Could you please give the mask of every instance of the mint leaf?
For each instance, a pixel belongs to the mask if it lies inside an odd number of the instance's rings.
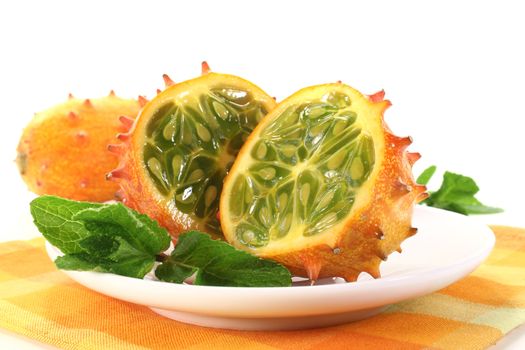
[[[456,212],[466,215],[473,214],[485,214],[498,213],[503,211],[503,209],[487,206],[478,201],[474,196],[480,189],[472,178],[458,174],[452,173],[447,171],[444,175],[442,184],[438,191],[430,193],[430,196],[425,200],[426,205]]]
[[[168,248],[171,240],[165,229],[160,227],[157,222],[148,217],[147,215],[141,214],[127,207],[120,203],[116,204],[109,204],[96,208],[89,208],[81,211],[74,215],[72,219],[84,222],[85,227],[92,233],[110,233],[114,236],[121,236],[133,246],[152,255],[158,254]]]
[[[424,170],[419,176],[416,181],[419,184],[423,185],[427,185],[430,180],[434,174],[437,168],[435,165],[433,165]]]
[[[55,263],[59,268],[73,270],[90,270],[114,273],[127,276],[141,278],[153,268],[156,256],[168,248],[170,243],[170,237],[164,229],[146,215],[140,214],[120,204],[102,204],[73,201],[53,196],[43,196],[31,202],[31,210],[35,223],[39,230],[49,242],[61,250],[66,255],[56,259]]]
[[[104,204],[72,201],[53,196],[43,196],[33,200],[30,204],[30,209],[34,222],[38,229],[51,244],[57,247],[65,254],[72,253],[78,253],[85,250],[79,245],[81,241],[90,235],[89,231],[85,229],[83,223],[72,219],[73,215],[84,209],[101,207]]]
[[[281,265],[271,261],[258,258],[244,251],[238,250],[224,242],[211,239],[208,235],[197,231],[190,231],[179,236],[177,245],[167,260],[156,269],[155,274],[161,280],[170,282],[181,283],[187,278],[196,273],[194,284],[199,285],[255,287],[291,286],[291,273]]]
[[[108,272],[131,277],[142,278],[154,268],[155,256],[137,250],[126,241],[119,237],[100,237],[94,236],[87,239],[86,246],[91,246],[87,252],[74,254],[69,254],[56,258],[55,263],[58,268],[69,270]],[[112,244],[115,248],[108,254],[104,256],[104,245],[108,243]]]

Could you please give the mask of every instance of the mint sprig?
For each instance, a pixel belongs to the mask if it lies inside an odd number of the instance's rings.
[[[49,242],[66,254],[56,259],[55,263],[60,269],[77,270],[88,270],[113,273],[130,277],[143,278],[154,266],[156,255],[166,250],[170,243],[170,237],[165,230],[147,216],[130,209],[121,204],[104,204],[73,201],[53,196],[42,196],[32,201],[30,207],[35,224],[39,230]]]
[[[195,231],[190,231],[180,236],[174,250],[167,260],[156,269],[155,274],[160,280],[179,283],[196,273],[194,284],[201,285],[214,285],[244,287],[286,286],[291,285],[291,276],[288,270],[275,262],[258,258],[246,252],[238,250],[225,242],[212,240],[208,235]]]
[[[456,212],[466,215],[477,214],[487,214],[500,213],[503,209],[484,205],[474,196],[479,192],[479,188],[473,179],[467,176],[461,175],[446,171],[443,176],[443,180],[439,189],[433,192],[429,190],[429,197],[421,204]],[[436,170],[436,166],[431,166],[423,171],[416,181],[420,184],[426,185],[432,177]]]
[[[42,196],[31,202],[30,207],[35,224],[47,240],[65,254],[55,260],[56,267],[71,270],[108,272],[131,277],[142,278],[155,267],[155,260],[165,261],[156,268],[155,274],[160,280],[177,283],[181,283],[187,278],[196,273],[195,284],[221,286],[291,286],[291,274],[286,268],[274,262],[255,257],[246,252],[238,250],[224,242],[213,240],[206,234],[195,231],[182,234],[171,255],[167,257],[162,253],[168,249],[171,239],[166,230],[158,225],[156,221],[121,204],[104,204],[73,201],[53,196]]]

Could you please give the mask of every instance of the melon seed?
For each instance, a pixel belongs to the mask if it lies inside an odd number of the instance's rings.
[[[304,207],[305,205],[306,207],[309,198],[310,192],[310,184],[308,183],[306,183],[301,186],[300,195],[300,200]]]
[[[198,123],[197,126],[196,131],[197,129],[197,133],[200,139],[205,142],[209,142],[211,140],[211,136],[210,133],[207,128],[202,125],[203,124]]]
[[[180,174],[182,162],[182,157],[179,155],[175,155],[172,160],[172,165],[173,173],[177,179],[180,177]]]
[[[274,178],[276,174],[276,170],[272,167],[268,167],[260,170],[259,173],[262,178],[266,180],[270,180]]]
[[[257,148],[256,153],[256,157],[261,160],[266,156],[267,152],[267,147],[265,143],[263,142],[261,142]]]
[[[202,180],[205,174],[204,174],[203,170],[199,169],[195,169],[190,175],[187,181],[188,182],[193,182]]]
[[[346,156],[347,152],[343,149],[332,156],[329,160],[327,164],[327,167],[332,170],[335,169],[339,168],[344,160],[345,156]]]
[[[218,117],[222,119],[222,120],[226,120],[228,118],[229,114],[229,112],[227,108],[220,103],[216,101],[213,101],[212,104],[215,111]]]
[[[205,205],[206,207],[210,207],[210,206],[216,198],[217,194],[217,188],[214,186],[210,186],[206,189],[205,196]]]
[[[160,161],[157,159],[152,157],[147,161],[147,165],[150,171],[160,180],[165,182],[162,171],[162,167]]]
[[[346,127],[347,125],[347,121],[345,120],[340,120],[336,122],[333,128],[333,134],[336,135],[340,134]]]
[[[357,157],[353,159],[350,169],[350,175],[352,180],[356,180],[360,179],[363,175],[364,171],[364,168],[363,163],[360,157]]]

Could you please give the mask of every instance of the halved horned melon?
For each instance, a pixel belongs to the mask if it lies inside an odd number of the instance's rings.
[[[383,99],[383,92],[367,97],[347,85],[336,83],[305,88],[283,101],[261,121],[242,148],[225,181],[220,204],[221,226],[226,239],[233,245],[259,256],[275,260],[289,268],[294,274],[311,278],[339,276],[353,282],[363,270],[375,278],[379,277],[379,265],[392,251],[399,250],[402,240],[418,231],[411,226],[413,205],[426,197],[425,187],[415,184],[410,167],[421,156],[405,151],[412,139],[394,136],[384,122],[383,113],[391,104]]]
[[[108,174],[108,178],[117,180],[121,188],[120,196],[126,205],[150,216],[168,229],[175,239],[182,231],[197,229],[222,238],[217,215],[218,205],[224,177],[231,166],[241,146],[258,123],[276,104],[273,98],[253,84],[236,76],[212,73],[204,61],[203,75],[195,79],[175,84],[165,75],[166,89],[145,105],[128,133],[119,135],[120,140],[125,140],[123,147],[109,146],[112,151],[122,154],[119,168]]]

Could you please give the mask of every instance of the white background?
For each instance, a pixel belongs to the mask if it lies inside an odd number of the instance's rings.
[[[410,135],[415,139],[411,149],[424,155],[415,168],[416,175],[428,165],[436,164],[440,170],[448,170],[472,176],[481,188],[478,198],[487,204],[504,208],[504,214],[474,218],[479,221],[525,227],[523,172],[525,101],[525,12],[518,1],[450,1],[370,1],[359,3],[348,1],[242,1],[132,2],[128,1],[98,2],[17,1],[1,3],[0,8],[0,204],[1,225],[0,240],[23,238],[35,234],[27,217],[29,195],[14,165],[15,149],[23,127],[35,113],[65,100],[69,91],[80,97],[100,97],[113,89],[121,96],[134,97],[140,94],[152,97],[157,87],[163,87],[161,75],[166,72],[177,82],[199,75],[201,60],[207,60],[214,71],[239,75],[254,82],[279,100],[306,86],[340,80],[368,94],[384,88],[393,105],[387,112],[386,119],[393,131],[402,136]],[[0,335],[0,342],[13,341],[7,334]],[[434,179],[430,187],[436,187],[440,179]]]

